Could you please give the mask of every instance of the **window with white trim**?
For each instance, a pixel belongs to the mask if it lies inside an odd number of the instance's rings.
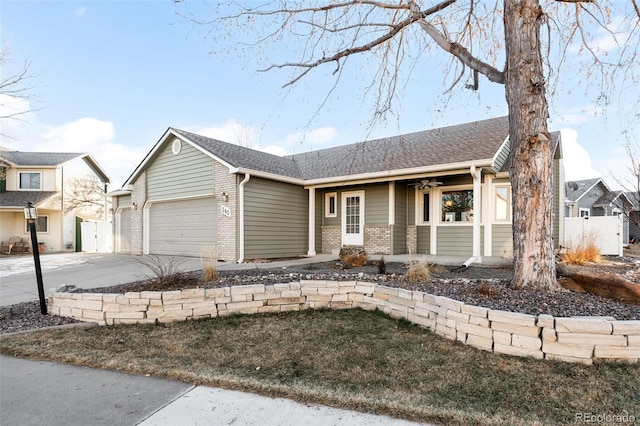
[[[472,222],[474,209],[473,198],[473,189],[466,190],[442,191],[441,201],[442,214],[441,217],[442,222],[450,223],[453,222]]]
[[[24,190],[41,190],[41,172],[19,172],[19,189]]]
[[[582,217],[589,217],[590,215],[590,208],[579,208],[579,216]]]
[[[325,217],[337,217],[337,195],[336,191],[331,193],[325,193]]]
[[[494,212],[496,222],[509,222],[511,219],[511,193],[510,186],[506,185],[500,185],[495,187]]]
[[[40,215],[35,219],[36,231],[38,233],[47,233],[49,232],[48,228],[49,222],[49,216],[45,215]],[[25,233],[29,233],[30,232],[28,224],[28,222],[25,218]]]
[[[419,212],[419,223],[430,223],[430,192],[418,192],[418,196],[419,204],[418,208]]]

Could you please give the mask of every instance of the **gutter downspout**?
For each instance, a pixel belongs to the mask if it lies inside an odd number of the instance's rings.
[[[246,173],[244,178],[239,185],[238,199],[239,233],[238,232],[239,240],[239,258],[236,263],[242,263],[244,260],[245,243],[244,230],[244,187],[251,177],[250,173]]]
[[[480,224],[481,216],[480,218],[481,196],[480,188],[481,180],[481,172],[482,168],[477,168],[473,164],[470,169],[470,173],[473,179],[473,190],[474,208],[473,223],[472,252],[472,256],[462,264],[468,268],[470,264],[476,262],[481,262],[480,249]]]

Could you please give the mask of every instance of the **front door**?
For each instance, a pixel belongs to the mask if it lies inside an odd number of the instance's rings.
[[[342,193],[342,245],[349,245],[362,246],[364,242],[364,191],[357,191],[353,192],[346,192]]]

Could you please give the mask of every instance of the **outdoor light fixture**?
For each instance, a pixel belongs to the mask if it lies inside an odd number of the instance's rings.
[[[36,207],[29,201],[24,208],[24,216],[27,221],[30,232],[32,245],[32,249],[34,260],[38,290],[41,314],[46,315],[47,313],[47,308],[44,293],[44,289],[40,262],[38,240],[37,242],[36,226],[35,222],[38,216]]]
[[[131,206],[132,211],[133,210],[137,210],[138,206],[136,202],[133,202]]]
[[[222,199],[224,203],[225,201],[225,203],[229,201],[229,194],[227,192],[223,192],[222,195]]]

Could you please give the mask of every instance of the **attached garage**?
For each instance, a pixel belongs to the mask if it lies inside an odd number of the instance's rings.
[[[116,251],[119,252],[126,253],[130,252],[131,230],[131,209],[127,207],[128,208],[122,208],[118,213],[116,235]]]
[[[217,236],[217,201],[211,197],[193,199],[150,203],[148,210],[148,248],[148,254],[195,256],[200,256],[202,247],[208,244],[216,244]]]

